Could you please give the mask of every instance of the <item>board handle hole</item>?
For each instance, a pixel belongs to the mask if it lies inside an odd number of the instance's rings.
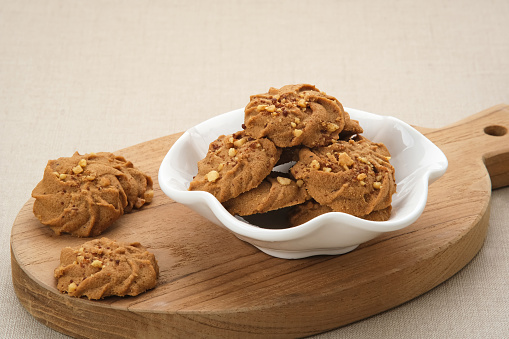
[[[491,125],[484,128],[484,133],[485,133],[492,136],[502,136],[506,134],[507,132],[507,128],[503,126],[497,125]]]

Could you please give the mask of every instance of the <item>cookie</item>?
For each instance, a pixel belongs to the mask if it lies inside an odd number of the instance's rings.
[[[237,196],[258,186],[270,172],[279,159],[281,150],[276,147],[273,142],[265,138],[255,139],[246,136],[244,132],[240,131],[233,134],[221,136],[210,144],[206,157],[198,162],[198,173],[190,183],[189,190],[194,191],[199,190],[208,192],[215,196],[220,202],[224,202]]]
[[[321,205],[315,201],[309,201],[305,203],[297,206],[296,206],[290,211],[289,218],[289,222],[291,227],[295,227],[313,219],[318,216],[333,211],[329,206]],[[360,217],[367,220],[376,221],[384,221],[389,220],[391,213],[392,206],[376,211],[374,211],[367,215]]]
[[[254,138],[266,137],[274,142],[277,147],[289,147],[301,145],[312,147],[324,146],[339,138],[346,125],[349,129],[344,132],[346,136],[362,132],[362,128],[350,119],[337,99],[322,92],[312,85],[301,84],[285,86],[279,89],[271,88],[268,93],[251,96],[250,101],[245,109],[245,117],[244,122],[246,134]]]
[[[152,181],[150,177],[134,167],[132,163],[119,156],[105,152],[93,153],[82,155],[76,152],[72,157],[64,157],[54,160],[50,160],[45,168],[43,178],[33,190],[32,195],[35,199],[33,210],[35,216],[44,224],[49,226],[58,235],[65,233],[80,237],[96,236],[100,234],[122,215],[151,201],[153,197]]]
[[[392,197],[396,190],[393,166],[389,163],[390,153],[382,143],[374,143],[360,135],[348,141],[339,141],[329,146],[311,149],[302,148],[299,153],[299,160],[290,170],[293,176],[304,181],[308,191],[312,198],[322,205],[330,207],[334,211],[349,213],[355,216],[362,217],[379,210],[385,209],[391,205]]]
[[[57,290],[75,297],[85,296],[89,299],[100,299],[110,296],[135,296],[155,287],[159,273],[159,268],[155,256],[137,242],[126,244],[117,242],[103,237],[103,238],[89,241],[76,248],[67,247],[62,249],[60,259],[60,266],[54,270],[54,275],[57,280]]]
[[[280,173],[273,173],[261,182],[259,186],[223,203],[223,205],[231,214],[236,215],[245,216],[255,214],[262,213],[300,204],[309,199],[309,195],[303,185],[302,180],[298,181],[292,179],[287,175]]]

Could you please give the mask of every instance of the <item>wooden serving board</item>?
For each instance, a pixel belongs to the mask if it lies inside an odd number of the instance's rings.
[[[509,185],[509,105],[498,105],[450,126],[438,129],[419,129],[444,151],[449,161],[448,173],[430,186],[427,207],[418,221],[405,229],[385,234],[342,256],[319,256],[295,260],[278,259],[265,254],[164,195],[157,184],[157,173],[162,159],[180,134],[171,135],[117,151],[150,175],[155,181],[155,196],[153,202],[140,210],[124,216],[102,235],[120,241],[139,241],[155,254],[160,266],[160,280],[155,289],[135,297],[113,297],[98,301],[70,297],[57,291],[53,271],[58,266],[60,250],[66,246],[77,246],[87,240],[66,236],[55,236],[49,228],[41,224],[32,213],[33,199],[29,200],[20,211],[12,228],[11,241],[12,278],[16,293],[23,306],[37,319],[53,329],[72,336],[89,338],[254,337],[286,338],[307,336],[342,326],[397,306],[428,291],[452,276],[467,264],[482,247],[488,227],[491,189]]]

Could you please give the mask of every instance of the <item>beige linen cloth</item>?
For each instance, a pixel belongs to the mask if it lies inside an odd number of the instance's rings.
[[[42,176],[47,160],[70,155],[74,152],[113,151],[145,141],[184,130],[212,116],[245,106],[251,94],[263,93],[271,86],[308,82],[335,96],[346,106],[384,115],[392,115],[413,125],[438,128],[500,103],[509,103],[509,2],[505,0],[473,1],[234,1],[134,1],[0,0],[0,214],[0,338],[59,338],[64,336],[35,320],[19,303],[14,293],[11,280],[9,242],[11,228],[17,214]],[[485,245],[471,263],[449,280],[422,296],[394,309],[339,329],[315,336],[322,338],[504,338],[509,332],[509,188],[493,191],[491,222]]]

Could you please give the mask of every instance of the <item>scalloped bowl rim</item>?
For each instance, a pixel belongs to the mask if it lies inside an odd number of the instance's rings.
[[[401,133],[401,140],[405,146],[400,153],[405,152],[413,157],[424,158],[427,162],[411,170],[409,175],[398,177],[400,169],[391,161],[396,170],[397,193],[393,195],[393,214],[388,221],[370,221],[340,212],[332,212],[321,215],[299,226],[281,229],[271,229],[263,228],[242,221],[230,214],[214,196],[208,192],[187,190],[190,181],[197,172],[197,162],[205,156],[209,143],[222,134],[229,134],[241,129],[245,109],[239,109],[213,117],[189,129],[174,143],[161,163],[158,175],[159,184],[164,193],[174,201],[187,205],[216,224],[226,227],[242,239],[247,241],[276,242],[286,242],[302,238],[318,230],[321,226],[332,223],[374,233],[373,237],[381,233],[402,229],[416,221],[423,211],[427,201],[428,185],[444,174],[448,166],[447,159],[441,150],[417,130],[399,119],[389,116],[383,116],[345,107],[352,119],[358,120],[365,131],[363,135],[375,142],[384,142],[394,158],[393,150],[386,140],[378,140],[376,136],[384,128],[376,130],[372,125],[373,122],[387,128],[391,126]],[[201,155],[194,158],[195,164],[194,173],[190,173],[190,168],[183,168],[181,160],[184,148],[188,157],[189,142],[196,142],[197,137],[204,137],[195,145],[190,145]],[[398,209],[405,208],[405,198],[412,196],[412,208],[406,208],[404,215],[398,214]],[[401,185],[408,185],[403,197],[399,197]],[[415,154],[416,150],[423,151],[423,155]]]

